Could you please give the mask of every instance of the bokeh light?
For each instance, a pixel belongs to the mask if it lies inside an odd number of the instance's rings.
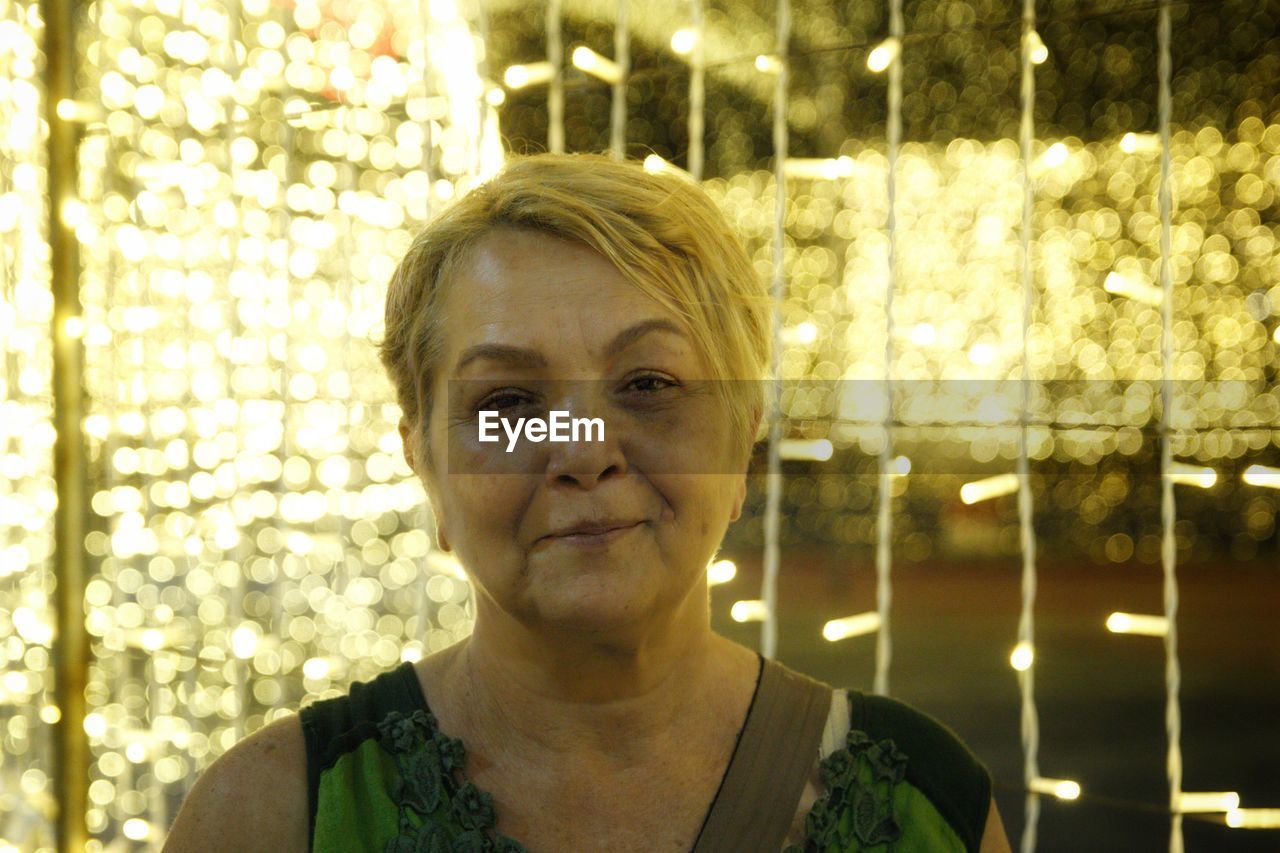
[[[423,490],[403,460],[392,393],[374,354],[388,277],[417,229],[441,206],[496,170],[506,150],[540,146],[549,135],[543,8],[511,3],[483,18],[473,3],[94,0],[80,11],[77,93],[54,111],[80,128],[78,193],[56,211],[78,240],[82,313],[64,328],[84,345],[89,635],[87,825],[96,845],[157,846],[190,780],[233,743],[284,713],[450,644],[471,630],[470,588],[458,563],[435,548]],[[893,550],[907,561],[1020,553],[1009,477],[1018,449],[1023,340],[1020,280],[1021,156],[1017,142],[1019,33],[989,0],[911,3],[904,41],[887,40],[883,4],[810,4],[795,15],[784,232],[787,279],[781,315],[785,474],[780,543],[815,542],[864,559],[876,547],[875,471],[885,412],[896,419]],[[1061,2],[1048,4],[1029,48],[1038,71],[1031,273],[1038,289],[1026,349],[1037,405],[1028,441],[1045,515],[1037,532],[1063,554],[1100,565],[1159,564],[1158,476],[1161,360],[1160,225],[1152,14],[1117,12],[1080,20]],[[1274,97],[1276,12],[1259,9],[1210,25],[1204,10],[1178,9],[1184,59],[1174,78],[1172,266],[1176,385],[1177,554],[1274,560],[1280,464],[1280,109]],[[0,536],[0,846],[53,850],[51,728],[62,720],[54,687],[53,348],[42,18],[36,2],[0,1]],[[629,154],[686,176],[689,52],[706,51],[707,189],[742,237],[762,277],[771,276],[775,182],[765,116],[779,64],[765,11],[708,7],[704,29],[634,9],[627,131]],[[563,132],[569,151],[607,148],[613,12],[565,18],[566,86]],[[904,142],[898,154],[893,358],[885,365],[888,171],[883,70],[902,62]],[[725,548],[756,549],[764,542],[763,494],[754,491]],[[830,613],[826,640],[852,642],[879,627],[873,613]],[[1160,617],[1117,611],[1095,630],[1160,636]],[[860,407],[886,374],[905,384],[873,417]],[[752,597],[725,608],[733,622],[761,622],[765,605]],[[710,581],[734,596],[735,563],[713,564]],[[1045,794],[1077,798],[1079,783],[1041,778]],[[1018,645],[1006,663],[1025,673],[1040,649]]]

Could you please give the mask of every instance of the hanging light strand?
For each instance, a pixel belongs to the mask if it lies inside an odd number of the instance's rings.
[[[778,378],[782,335],[780,310],[785,294],[784,255],[786,185],[784,168],[788,150],[787,103],[787,52],[791,26],[789,0],[778,0],[776,11],[777,60],[778,64],[773,103],[773,127],[775,201],[773,231],[773,348],[769,387],[769,410],[770,424],[764,538],[762,593],[765,615],[762,626],[761,655],[770,659],[776,655],[777,635],[776,594],[779,557],[778,537],[781,496],[780,443],[781,419]]]
[[[877,635],[874,686],[874,693],[887,696],[889,690],[889,671],[892,655],[892,640],[890,630],[890,608],[892,599],[891,568],[893,465],[893,393],[892,374],[894,325],[893,318],[893,299],[897,276],[896,167],[899,151],[901,132],[902,74],[901,51],[893,54],[888,63],[888,159],[887,178],[888,208],[886,228],[888,236],[888,274],[886,279],[885,312],[886,327],[884,361],[886,396],[886,406],[879,460],[876,568],[877,580],[877,609],[880,619]],[[890,0],[890,40],[899,46],[902,41],[904,26],[901,0]]]
[[[702,180],[704,155],[705,93],[705,56],[703,46],[706,34],[704,17],[703,0],[692,0],[692,23],[694,35],[691,57],[688,128],[689,144],[687,163],[689,173],[698,181]]]
[[[627,110],[626,100],[629,69],[630,65],[628,19],[628,0],[617,0],[617,17],[614,35],[614,60],[618,67],[619,75],[612,85],[611,121],[610,125],[611,135],[610,149],[612,158],[622,160],[625,156]]]
[[[1024,754],[1024,782],[1027,786],[1024,827],[1021,843],[1022,853],[1033,853],[1036,844],[1040,799],[1032,783],[1040,777],[1038,762],[1039,728],[1034,692],[1034,611],[1037,583],[1036,540],[1034,530],[1033,503],[1029,470],[1028,435],[1030,369],[1028,341],[1033,317],[1034,283],[1031,261],[1034,193],[1031,173],[1033,160],[1035,88],[1034,65],[1036,13],[1035,0],[1024,0],[1022,28],[1020,146],[1022,161],[1022,221],[1020,233],[1023,305],[1021,376],[1022,398],[1018,469],[1018,513],[1022,557],[1021,600],[1017,648],[1027,650],[1025,667],[1017,670],[1021,699],[1021,738]]]
[[[1171,135],[1171,21],[1169,0],[1161,0],[1158,13],[1158,116],[1161,151],[1159,192],[1160,224],[1160,283],[1163,296],[1161,307],[1162,326],[1161,447],[1163,603],[1168,629],[1164,637],[1165,657],[1167,760],[1171,815],[1169,845],[1170,853],[1183,853],[1182,822],[1179,806],[1182,785],[1181,726],[1179,695],[1181,677],[1177,646],[1176,620],[1178,608],[1175,529],[1176,511],[1172,479],[1173,459],[1171,424],[1174,401],[1174,355],[1172,258]]]
[[[560,0],[549,0],[546,13],[547,49],[548,60],[553,68],[548,91],[548,148],[551,153],[564,153],[564,119],[563,56],[561,6]]]

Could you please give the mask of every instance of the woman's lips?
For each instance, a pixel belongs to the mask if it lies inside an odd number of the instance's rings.
[[[590,534],[572,534],[546,537],[546,541],[578,547],[602,547],[611,544],[634,530],[638,529],[644,522],[639,522],[625,527],[615,528],[605,532]]]

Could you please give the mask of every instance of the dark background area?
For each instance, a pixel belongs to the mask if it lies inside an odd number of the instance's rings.
[[[1064,560],[1045,547],[1037,571],[1035,695],[1040,725],[1039,769],[1044,776],[1077,780],[1083,792],[1073,803],[1041,796],[1037,851],[1162,851],[1168,849],[1164,664],[1163,642],[1160,638],[1112,634],[1103,627],[1111,611],[1161,612],[1160,568],[1136,563],[1101,567]],[[958,733],[994,775],[996,800],[1015,851],[1024,827],[1023,760],[1019,734],[1020,694],[1016,674],[1007,661],[1017,638],[1021,575],[1020,559],[897,561],[893,569],[891,695],[935,716]],[[1181,664],[1182,747],[1185,791],[1238,791],[1243,807],[1271,807],[1280,802],[1280,736],[1280,644],[1275,640],[1280,611],[1274,562],[1222,560],[1179,565],[1178,641]],[[824,548],[784,548],[778,582],[778,661],[835,686],[871,693],[875,666],[875,635],[829,642],[820,633],[826,619],[875,609],[875,561],[840,559]],[[728,614],[734,600],[760,597],[760,551],[755,548],[723,554],[739,564],[736,579],[711,591],[714,630],[758,651],[761,624],[732,622]],[[1187,815],[1182,824],[1186,851],[1273,851],[1280,848],[1278,832],[1228,829],[1219,815]]]
[[[1107,457],[1096,465],[1052,460],[1033,464],[1039,588],[1034,611],[1041,775],[1079,781],[1083,795],[1072,803],[1041,796],[1038,851],[1156,851],[1168,849],[1164,653],[1161,639],[1109,633],[1104,622],[1111,611],[1162,613],[1159,442],[1152,437],[1137,455]],[[959,485],[981,474],[913,477],[894,505],[891,693],[952,725],[992,771],[1008,835],[1017,850],[1024,825],[1019,682],[1008,661],[1017,636],[1022,566],[1015,495],[968,506],[958,500]],[[1214,462],[1220,480],[1211,490],[1177,487],[1177,557],[1184,791],[1238,791],[1243,807],[1280,807],[1280,557],[1272,491],[1237,485],[1248,463],[1278,464],[1274,440],[1263,452]],[[820,467],[785,461],[780,534],[778,660],[828,683],[870,692],[874,671],[874,635],[827,643],[820,634],[825,620],[875,609],[876,458],[842,454]],[[1043,0],[1037,4],[1038,28],[1050,57],[1036,72],[1036,137],[1094,142],[1157,131],[1156,0]],[[943,145],[956,138],[991,140],[1018,136],[1020,3],[1009,0],[908,0],[904,3],[903,140]],[[886,146],[886,77],[866,71],[866,53],[888,34],[887,3],[795,2],[788,112],[791,157],[831,157]],[[1280,122],[1280,3],[1231,0],[1173,2],[1173,129],[1216,127],[1229,139],[1244,118]],[[756,54],[773,50],[773,2],[708,2],[707,22],[741,33],[741,53],[707,55],[706,178],[772,168],[771,79],[742,84]],[[683,167],[687,150],[688,66],[665,45],[633,38],[627,126],[628,155],[656,153]],[[764,492],[755,484],[742,521],[730,530],[723,553],[740,567],[735,581],[711,590],[715,630],[758,650],[761,625],[734,623],[727,614],[734,600],[759,598]],[[566,151],[603,150],[609,145],[609,87],[566,69]],[[545,58],[544,9],[532,3],[494,13],[489,22],[491,68]],[[1280,833],[1228,829],[1220,816],[1188,815],[1182,831],[1188,851],[1280,850]],[[515,152],[545,150],[545,88],[509,92],[502,113],[504,135]],[[565,56],[579,43],[612,56],[613,21],[564,20]],[[1274,207],[1260,212],[1263,224],[1280,223]]]

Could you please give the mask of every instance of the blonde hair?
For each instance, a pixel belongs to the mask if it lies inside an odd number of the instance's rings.
[[[542,154],[510,158],[499,172],[447,207],[416,236],[391,278],[385,303],[385,336],[378,349],[410,429],[414,466],[430,468],[427,457],[417,452],[429,421],[433,377],[443,355],[443,308],[447,285],[468,259],[471,250],[488,233],[503,226],[531,229],[584,244],[604,256],[638,289],[681,318],[696,346],[719,380],[715,385],[729,416],[733,439],[746,457],[761,431],[750,434],[752,421],[763,413],[763,383],[770,365],[772,338],[772,299],[738,238],[732,233],[718,207],[697,185],[678,175],[646,172],[637,161],[618,161],[599,154]]]

